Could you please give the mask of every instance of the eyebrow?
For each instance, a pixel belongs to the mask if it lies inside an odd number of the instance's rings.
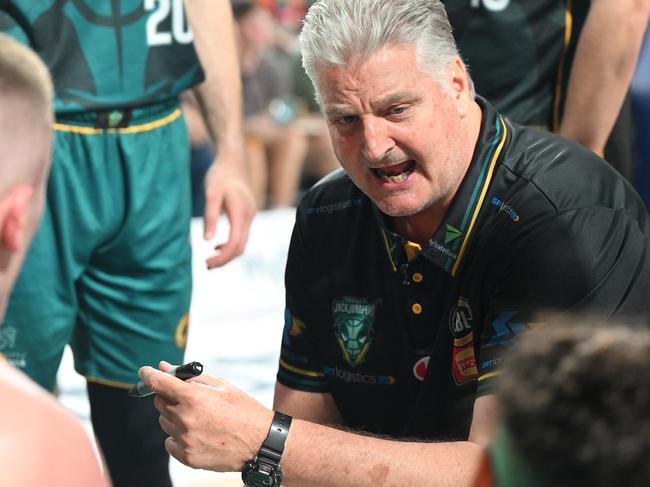
[[[411,103],[416,103],[421,100],[421,96],[411,91],[402,91],[398,92],[392,93],[383,98],[381,98],[372,104],[374,109],[381,108],[398,103],[410,102]],[[355,110],[347,104],[339,104],[335,103],[324,107],[324,112],[327,118],[333,118],[356,115]]]
[[[331,104],[333,105],[328,105],[324,107],[324,113],[327,118],[334,118],[338,117],[354,115],[354,109],[348,105],[342,104]]]
[[[376,106],[383,107],[395,104],[396,103],[402,103],[406,101],[412,102],[420,100],[420,96],[412,92],[406,91],[401,91],[399,92],[393,93],[379,100],[375,104]]]

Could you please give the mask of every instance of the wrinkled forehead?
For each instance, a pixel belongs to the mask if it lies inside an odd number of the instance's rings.
[[[413,96],[425,86],[429,85],[432,79],[429,75],[421,70],[418,65],[413,47],[400,46],[382,49],[366,60],[353,60],[344,66],[322,65],[317,68],[317,82],[319,98],[323,110],[327,112],[334,110],[340,105],[345,105],[356,102],[365,103],[389,103],[393,101],[400,101],[403,97]]]

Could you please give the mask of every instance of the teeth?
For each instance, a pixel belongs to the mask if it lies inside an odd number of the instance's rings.
[[[379,171],[379,175],[384,181],[394,183],[399,183],[407,179],[408,175],[408,172],[403,172],[399,174],[395,175],[388,175],[384,173],[380,172]]]

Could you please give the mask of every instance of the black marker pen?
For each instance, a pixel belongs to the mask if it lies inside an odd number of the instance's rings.
[[[192,377],[200,375],[203,370],[203,365],[198,362],[191,362],[177,367],[167,372],[169,374],[174,376],[179,379],[184,381]],[[129,392],[130,395],[136,397],[144,397],[155,393],[142,381],[140,381],[132,387]]]

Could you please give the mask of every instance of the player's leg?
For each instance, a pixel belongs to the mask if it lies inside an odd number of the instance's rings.
[[[88,381],[88,393],[91,406],[91,417],[93,428],[107,463],[114,487],[138,487],[145,486],[168,487],[172,485],[168,469],[169,457],[162,447],[167,436],[160,427],[157,412],[153,405],[154,395],[142,398],[130,397],[126,389]]]
[[[187,138],[183,121],[179,119],[159,127],[128,134],[116,134],[124,187],[113,188],[114,194],[123,194],[126,209],[122,224],[111,240],[97,250],[90,260],[88,270],[79,283],[80,326],[75,330],[73,345],[76,369],[87,377],[94,429],[115,486],[169,485],[168,455],[164,448],[164,435],[160,429],[157,412],[149,399],[135,399],[128,396],[127,388],[138,380],[138,368],[143,365],[157,366],[160,359],[179,364],[182,360],[185,345],[191,289],[191,251],[189,243],[190,185]]]
[[[291,125],[278,128],[278,136],[268,144],[269,160],[269,198],[271,207],[287,207],[295,205],[302,171],[308,146],[307,136],[296,127]]]

